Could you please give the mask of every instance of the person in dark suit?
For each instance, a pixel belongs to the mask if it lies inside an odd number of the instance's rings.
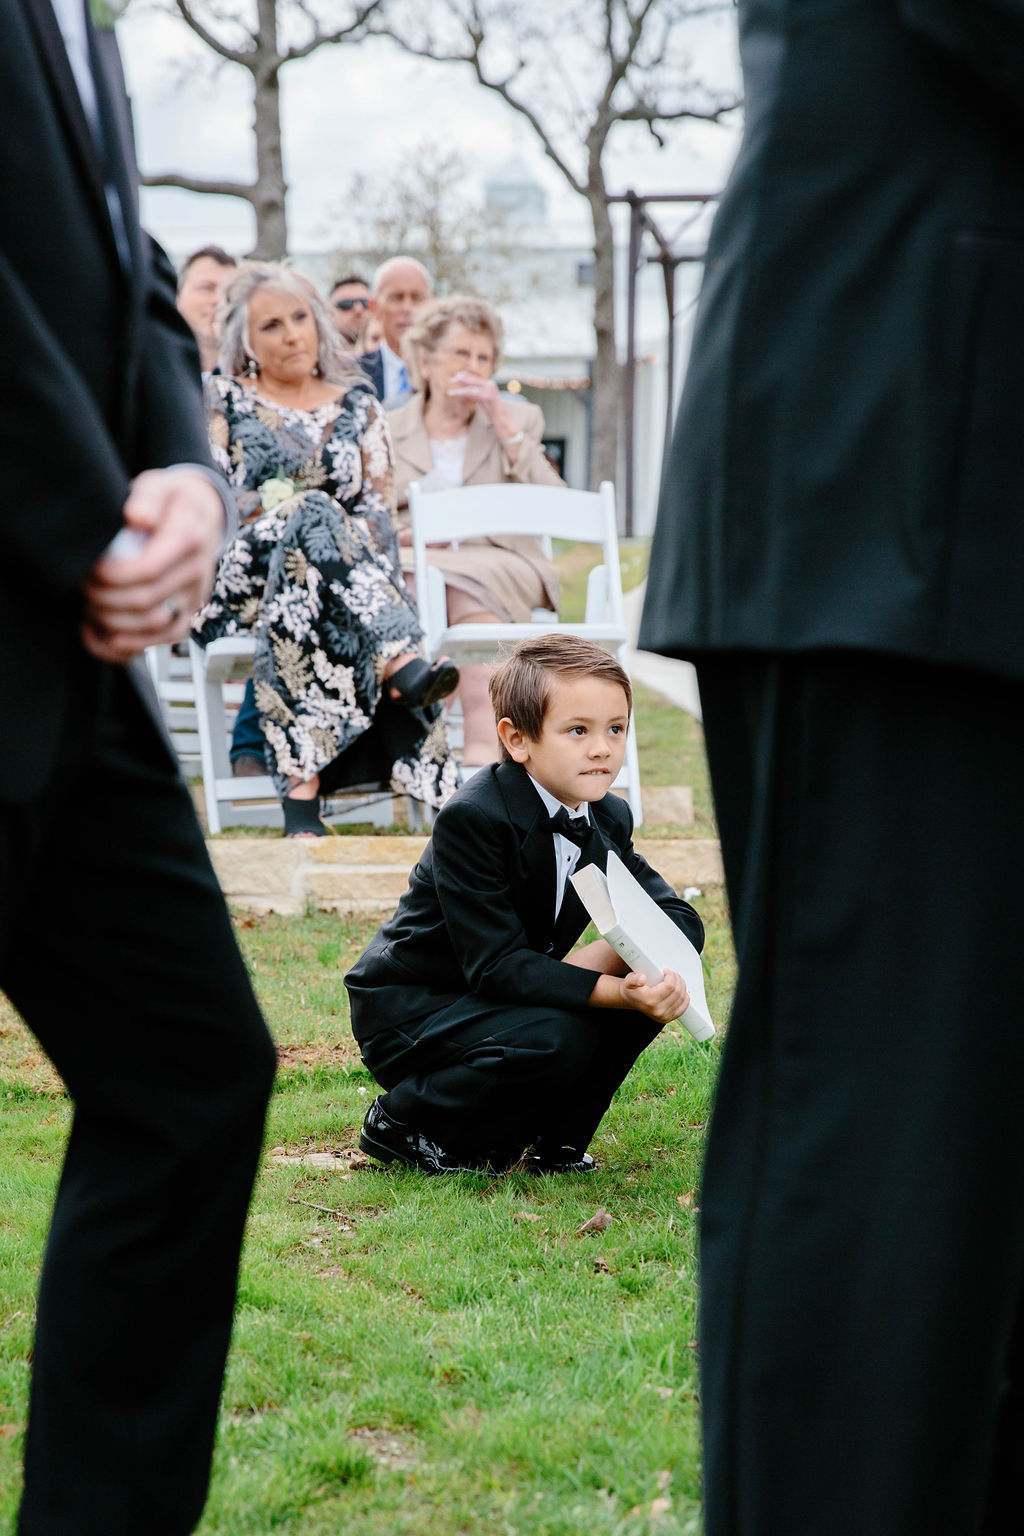
[[[386,410],[391,410],[404,403],[414,393],[409,370],[402,354],[402,341],[417,311],[431,297],[432,285],[430,275],[418,260],[400,254],[383,262],[374,272],[370,310],[381,323],[383,334],[379,347],[359,355],[358,360]]]
[[[0,0],[0,89],[15,130],[0,139],[0,179],[9,213],[0,232],[0,336],[6,381],[0,421],[4,485],[0,508],[0,983],[62,1074],[75,1109],[40,1285],[19,1536],[136,1536],[143,1531],[182,1536],[198,1521],[205,1495],[244,1224],[275,1060],[185,788],[130,662],[147,644],[178,639],[209,590],[226,516],[206,445],[195,344],[175,308],[173,271],[138,225],[127,106],[112,34],[93,32],[85,5],[66,0]],[[138,548],[119,559],[114,540],[126,530]]]
[[[382,350],[378,348],[370,352],[364,353],[358,356],[357,361],[369,380],[375,394],[379,400],[384,400],[384,368]]]
[[[490,680],[503,760],[480,771],[438,812],[429,844],[393,917],[380,929],[347,978],[353,1029],[365,1063],[387,1092],[369,1108],[360,1147],[383,1162],[399,1161],[432,1174],[485,1164],[506,1168],[529,1148],[539,1169],[586,1172],[594,1166],[586,1149],[614,1093],[641,1052],[688,1004],[685,984],[671,970],[655,985],[632,973],[603,939],[567,955],[587,925],[587,915],[568,877],[578,863],[605,866],[610,847],[698,949],[704,941],[700,918],[632,848],[629,806],[608,791],[622,764],[631,703],[629,680],[617,661],[591,642],[560,634],[522,641]]]
[[[1024,411],[1024,5],[1010,0],[740,0],[739,15],[747,97],[745,138],[713,230],[691,359],[654,540],[640,645],[696,660],[740,972],[707,1151],[702,1198],[702,1376],[708,1536],[897,1536],[1017,1532],[1023,1506],[1024,980],[1018,896],[1024,855],[1019,793],[1024,733],[1024,463],[1019,440]]]

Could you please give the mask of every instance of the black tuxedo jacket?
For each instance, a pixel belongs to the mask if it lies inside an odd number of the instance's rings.
[[[524,768],[507,761],[477,772],[437,814],[430,843],[411,873],[409,887],[392,918],[378,932],[345,981],[362,997],[375,988],[402,988],[411,1012],[422,1014],[440,997],[451,998],[473,993],[489,1001],[577,1009],[586,1006],[598,973],[561,962],[586,928],[589,919],[570,882],[555,921],[557,877],[553,839],[547,811]],[[632,848],[632,817],[626,802],[611,794],[590,807],[605,850],[613,847],[634,876],[699,949],[705,933],[699,916]],[[391,992],[380,1022],[401,1025],[402,1011]],[[357,1037],[368,1021],[365,1006],[353,1020]]]
[[[666,466],[640,645],[671,655],[723,648],[794,651],[823,647],[864,648],[1024,676],[1024,451],[1024,0],[739,0],[741,51],[746,87],[745,137],[714,226],[675,442]]]
[[[378,400],[384,401],[384,369],[382,352],[379,348],[358,356],[356,360],[369,379]]]
[[[0,230],[0,354],[3,358],[0,447],[0,797],[17,801],[37,788],[52,760],[75,657],[82,655],[77,633],[78,584],[117,531],[130,478],[141,470],[181,462],[210,463],[194,341],[175,308],[173,273],[165,257],[138,225],[128,106],[112,33],[94,35],[94,71],[105,133],[106,167],[86,120],[49,0],[0,0],[0,90],[8,130],[0,138],[0,179],[5,205]],[[120,251],[105,194],[105,179],[117,187],[126,228]]]

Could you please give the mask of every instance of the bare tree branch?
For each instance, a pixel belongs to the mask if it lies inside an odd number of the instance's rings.
[[[181,17],[191,30],[212,50],[228,61],[248,66],[251,53],[256,45],[253,38],[253,49],[234,49],[225,44],[210,31],[192,10],[189,0],[175,0],[176,7]]]
[[[485,72],[481,54],[485,39],[478,13],[474,5],[475,22],[466,24],[472,46],[469,53],[438,52],[429,42],[421,44],[412,42],[388,26],[376,29],[377,35],[388,36],[405,51],[415,56],[426,57],[436,62],[469,64],[473,69],[479,84],[497,94],[532,126],[540,141],[545,152],[579,195],[586,196],[586,187],[557,149],[553,139],[536,113],[524,101],[513,93],[511,87],[523,68],[522,62],[506,79],[490,78]]]
[[[175,187],[190,191],[243,198],[251,203],[255,201],[256,188],[252,185],[229,181],[223,181],[194,178],[173,173],[152,175],[144,175],[140,178],[142,185],[149,187]]]
[[[336,44],[361,31],[372,16],[380,10],[384,0],[371,0],[360,9],[353,20],[347,25],[329,32],[320,32],[318,21],[303,0],[296,0],[298,7],[313,23],[316,29],[307,43],[291,47],[281,56],[281,64],[307,56],[323,45]]]

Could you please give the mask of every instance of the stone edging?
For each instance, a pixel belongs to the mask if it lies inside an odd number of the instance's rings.
[[[300,914],[310,908],[375,912],[391,911],[405,890],[410,869],[427,843],[424,836],[339,836],[314,840],[289,840],[265,837],[213,838],[207,844],[218,880],[231,906],[250,913]],[[634,841],[638,850],[677,890],[721,884],[723,877],[719,844],[714,838],[647,839],[641,836]]]

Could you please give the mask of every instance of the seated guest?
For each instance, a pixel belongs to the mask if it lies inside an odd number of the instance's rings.
[[[380,319],[370,311],[366,316],[360,328],[354,350],[361,366],[365,364],[365,356],[370,353],[379,351],[383,340],[383,329]]]
[[[432,279],[424,266],[414,258],[400,255],[387,260],[376,269],[373,278],[370,307],[381,323],[383,334],[378,350],[366,352],[358,359],[386,410],[390,410],[405,400],[413,391],[410,376],[402,355],[402,340],[416,312],[431,297]]]
[[[218,246],[210,245],[193,252],[186,260],[178,273],[177,308],[192,330],[199,348],[201,367],[204,372],[211,372],[217,365],[219,350],[218,310],[224,289],[237,267],[235,259]]]
[[[388,415],[395,455],[396,491],[400,515],[407,506],[409,481],[420,480],[426,490],[503,482],[559,486],[563,484],[542,451],[543,415],[535,404],[502,395],[493,378],[501,353],[504,331],[496,311],[482,300],[453,296],[427,304],[406,331],[403,346],[416,392],[409,402]],[[432,547],[427,560],[445,573],[449,622],[528,622],[535,607],[558,609],[558,578],[538,539],[522,535],[460,540],[457,548]],[[476,664],[462,667],[459,694],[465,725],[463,764],[466,768],[495,761],[499,753],[488,689],[490,667]],[[398,524],[403,566],[411,585],[412,555],[408,515]]]
[[[372,782],[439,807],[453,790],[456,776],[436,704],[457,685],[458,672],[447,660],[428,665],[417,653],[420,631],[399,568],[392,518],[394,510],[392,457],[383,411],[354,362],[341,356],[327,310],[311,284],[283,265],[252,262],[242,266],[225,294],[220,376],[209,379],[210,435],[216,461],[235,490],[243,528],[221,558],[213,593],[193,624],[200,645],[229,634],[252,633],[256,640],[254,684],[267,761],[283,800],[286,836],[323,835],[318,797],[334,788]]]
[[[641,1052],[689,1003],[685,983],[670,970],[656,985],[631,972],[603,939],[569,955],[589,919],[568,877],[578,863],[605,868],[612,848],[648,893],[699,949],[704,941],[701,919],[633,849],[629,805],[608,791],[622,764],[631,707],[630,681],[617,660],[591,642],[567,635],[542,635],[519,643],[490,681],[503,761],[475,775],[443,808],[399,906],[347,976],[353,1031],[366,1065],[386,1091],[369,1106],[359,1147],[374,1158],[437,1173],[478,1166],[507,1167],[532,1147],[532,1166],[541,1171],[585,1172],[595,1166],[586,1149],[616,1090]]]
[[[349,274],[336,280],[330,291],[329,300],[332,321],[340,338],[343,350],[352,351],[356,349],[360,331],[368,312],[369,287],[359,275]]]

